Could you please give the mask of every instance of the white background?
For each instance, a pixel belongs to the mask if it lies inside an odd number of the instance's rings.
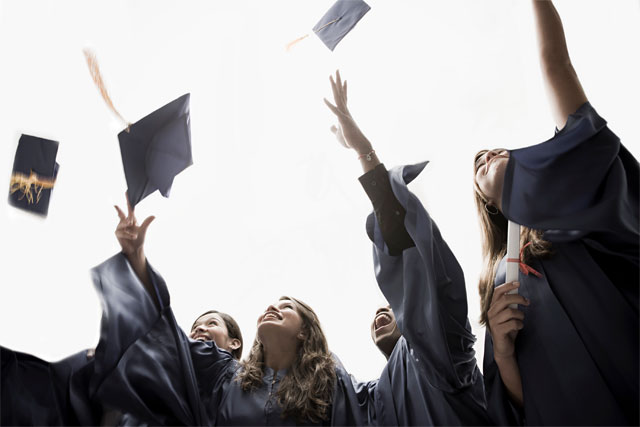
[[[123,128],[103,103],[87,71],[81,48],[89,45],[96,51],[111,97],[125,119],[135,121],[186,92],[191,92],[193,165],[176,178],[169,200],[156,193],[137,205],[138,219],[156,215],[147,237],[146,254],[168,283],[177,320],[186,329],[199,313],[215,307],[236,317],[245,335],[245,357],[254,337],[256,316],[281,295],[293,295],[309,303],[320,316],[331,348],[360,380],[378,377],[385,360],[370,340],[369,329],[375,310],[384,300],[375,283],[370,245],[363,226],[371,205],[357,181],[361,169],[354,153],[339,146],[328,129],[335,121],[321,99],[331,95],[328,76],[338,67],[348,81],[351,112],[387,166],[431,160],[425,172],[410,186],[430,210],[465,271],[471,321],[478,340],[476,349],[481,362],[485,329],[478,327],[479,305],[476,288],[481,263],[479,233],[472,198],[472,160],[477,149],[496,147],[516,148],[538,143],[552,136],[554,128],[539,72],[529,1],[397,1],[369,0],[372,9],[332,53],[313,34],[286,54],[284,44],[309,32],[333,1],[29,1],[0,2],[0,179],[8,184],[19,135],[25,133],[58,140],[60,171],[46,220],[12,208],[5,200],[0,207],[0,345],[53,360],[95,345],[99,334],[100,306],[87,271],[117,252],[115,203],[124,205],[125,182],[116,134]],[[640,5],[636,0],[558,1],[573,62],[592,104],[637,157],[640,153],[639,97],[640,93]]]

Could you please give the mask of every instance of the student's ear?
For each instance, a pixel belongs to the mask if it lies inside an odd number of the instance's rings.
[[[306,333],[304,331],[300,331],[297,336],[298,339],[302,341],[304,341],[307,337]]]
[[[232,350],[236,350],[236,349],[240,348],[241,344],[240,340],[236,338],[233,338],[230,343],[229,345]]]

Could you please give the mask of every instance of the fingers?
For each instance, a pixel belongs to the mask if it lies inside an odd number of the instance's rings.
[[[345,79],[343,86],[343,94],[345,105],[347,102],[347,82]]]
[[[325,103],[333,113],[337,116],[339,120],[341,119],[345,116],[343,112],[342,112],[334,105],[325,98],[323,98]]]
[[[143,222],[140,226],[139,229],[139,234],[142,239],[145,237],[147,229],[153,220],[155,220],[155,216],[148,216]]]
[[[114,205],[115,208],[117,212],[120,219],[120,221],[122,221],[126,220],[126,217],[123,211],[116,205]]]
[[[340,125],[344,128],[346,124],[347,126],[349,119],[350,121],[350,117],[342,111],[336,106],[334,105],[325,98],[323,98],[323,99],[325,103],[337,117],[340,123]]]
[[[509,282],[495,288],[490,307],[487,314],[492,328],[494,328],[498,325],[515,319],[520,321],[524,319],[524,313],[520,310],[509,307],[512,305],[517,305],[530,306],[530,301],[521,295],[507,293],[516,289],[520,286],[519,282]]]
[[[333,76],[330,76],[330,80],[335,103],[338,109],[344,112],[347,112],[346,102],[346,98],[344,94],[344,90],[343,85],[340,79],[339,73],[337,70],[336,75],[336,80],[334,80]]]
[[[332,75],[331,77],[330,75],[330,80],[335,104],[338,106],[340,105],[340,96],[338,87],[335,82]]]
[[[503,310],[508,307],[512,304],[517,305],[529,306],[530,301],[521,295],[517,294],[505,294],[498,299],[493,299],[489,311],[489,315],[492,313],[497,313]]]
[[[497,325],[508,322],[512,320],[520,320],[520,321],[524,320],[525,315],[521,310],[510,308],[501,311],[491,318],[491,322],[494,327]]]
[[[519,282],[515,281],[513,282],[509,282],[501,285],[495,288],[493,293],[492,302],[500,298],[509,292],[519,288],[520,284]]]
[[[124,217],[124,213],[116,206],[121,220],[116,229],[115,234],[119,239],[123,239],[134,240],[138,238],[139,228],[134,224],[130,223],[129,218]]]
[[[517,319],[514,319],[509,321],[495,326],[495,327],[491,328],[492,336],[506,335],[512,332],[516,332],[524,328],[524,324],[522,321]]]

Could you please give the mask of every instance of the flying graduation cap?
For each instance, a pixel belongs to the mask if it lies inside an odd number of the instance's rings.
[[[56,161],[59,142],[28,135],[21,135],[16,152],[10,184],[9,203],[14,206],[43,216],[47,215],[51,193],[58,173],[59,165]]]
[[[92,52],[85,50],[85,55],[93,78],[108,106],[127,126],[118,136],[130,203],[134,206],[147,196],[157,190],[165,197],[169,197],[170,190],[175,176],[188,167],[193,164],[191,146],[189,94],[185,94],[160,108],[133,124],[127,122],[113,106],[99,71],[96,59]]]
[[[329,49],[333,51],[337,45],[353,28],[366,13],[370,10],[370,6],[362,0],[338,0],[325,14],[313,28],[312,30]],[[290,50],[292,46],[309,36],[308,34],[289,43],[286,48]]]

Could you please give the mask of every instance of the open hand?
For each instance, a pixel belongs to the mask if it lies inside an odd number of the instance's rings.
[[[117,211],[120,220],[115,231],[116,236],[124,254],[128,256],[129,258],[143,254],[144,241],[148,227],[155,218],[154,216],[150,216],[145,219],[141,225],[138,226],[134,211],[125,192],[127,202],[128,214],[126,217],[124,213],[117,205],[114,206]]]
[[[347,82],[342,80],[339,71],[336,71],[336,77],[330,76],[330,81],[332,89],[335,105],[330,102],[325,98],[324,102],[337,117],[339,124],[338,126],[332,125],[331,130],[342,145],[346,148],[354,149],[360,156],[365,155],[371,152],[372,148],[371,144],[361,131],[353,119],[347,107]]]

